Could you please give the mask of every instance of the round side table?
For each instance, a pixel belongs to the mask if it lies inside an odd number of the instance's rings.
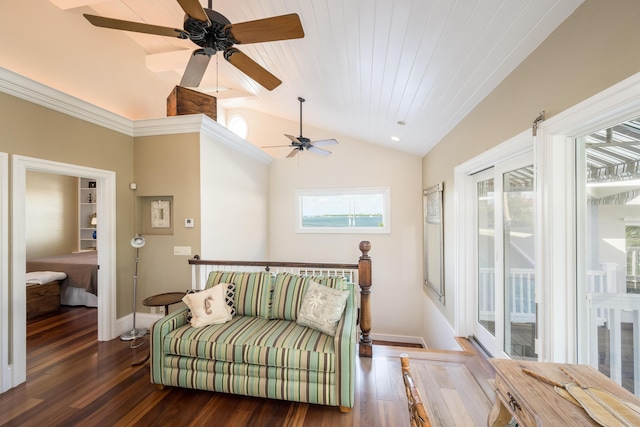
[[[187,294],[184,292],[169,292],[146,297],[142,302],[143,305],[153,307],[157,307],[164,306],[164,314],[168,315],[168,306],[182,301],[182,298]]]

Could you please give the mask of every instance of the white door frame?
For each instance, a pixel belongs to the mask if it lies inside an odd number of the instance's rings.
[[[116,250],[116,229],[115,172],[17,155],[12,155],[12,238],[11,317],[11,333],[2,336],[2,347],[11,349],[10,365],[2,367],[3,374],[10,371],[10,387],[14,387],[26,381],[26,293],[25,282],[26,250],[25,219],[26,203],[25,196],[27,171],[34,171],[80,177],[94,177],[97,182],[97,198],[102,201],[97,205],[97,214],[100,219],[99,237],[97,244],[99,269],[98,274],[99,291],[98,296],[98,340],[103,341],[111,340],[117,336],[116,327]],[[6,292],[6,285],[4,285],[0,296]]]
[[[10,330],[9,315],[9,267],[8,244],[9,239],[8,226],[9,211],[8,196],[8,161],[9,155],[6,153],[0,153],[0,394],[12,387],[12,379],[10,367],[9,350],[9,341],[8,339]]]

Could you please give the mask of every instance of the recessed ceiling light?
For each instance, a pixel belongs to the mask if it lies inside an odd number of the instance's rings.
[[[396,142],[399,142],[400,140],[400,138],[396,136],[392,136],[391,139],[392,140]]]

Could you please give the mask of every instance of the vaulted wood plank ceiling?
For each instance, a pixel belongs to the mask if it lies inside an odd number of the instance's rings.
[[[581,4],[583,0],[213,0],[213,7],[234,23],[289,13],[299,13],[305,33],[304,39],[236,46],[284,82],[270,93],[221,58],[213,58],[199,90],[216,95],[222,107],[255,109],[298,122],[298,96],[306,97],[305,124],[423,156]],[[22,0],[0,4],[0,66],[16,72],[131,119],[165,116],[165,99],[173,87],[179,83],[190,53],[196,47],[191,41],[95,28],[82,17],[82,13],[181,28],[184,13],[175,0]],[[400,142],[391,141],[391,136],[399,136]]]

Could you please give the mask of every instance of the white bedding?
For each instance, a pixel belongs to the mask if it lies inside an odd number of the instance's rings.
[[[63,272],[45,271],[35,271],[26,273],[26,281],[27,285],[32,284],[38,284],[40,285],[56,281],[64,280],[67,276],[67,274]]]
[[[77,306],[98,307],[98,297],[91,293],[87,292],[83,289],[71,286],[66,285],[62,285],[60,291],[60,299],[62,305]]]

